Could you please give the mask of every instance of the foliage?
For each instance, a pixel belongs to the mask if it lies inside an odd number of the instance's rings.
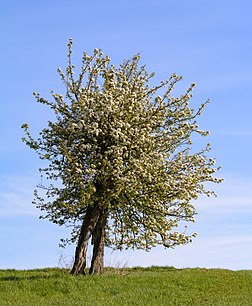
[[[211,191],[205,190],[204,183],[222,181],[212,176],[216,171],[214,159],[206,157],[210,145],[195,154],[192,150],[192,135],[197,134],[205,136],[209,133],[199,130],[196,120],[207,103],[203,103],[195,112],[189,105],[194,84],[181,97],[172,97],[172,89],[182,78],[174,74],[168,79],[157,86],[150,85],[154,76],[146,71],[145,66],[139,66],[140,55],[136,55],[116,68],[108,56],[104,56],[101,50],[95,49],[91,56],[84,52],[80,74],[75,79],[72,61],[72,39],[68,46],[68,64],[65,74],[60,68],[58,71],[66,88],[66,96],[52,92],[53,101],[48,101],[41,97],[39,93],[34,93],[37,101],[50,107],[55,112],[55,121],[49,121],[48,126],[42,130],[38,139],[32,138],[27,123],[22,126],[27,136],[23,139],[29,147],[35,150],[41,158],[50,162],[46,168],[40,169],[51,183],[47,186],[39,186],[43,193],[36,192],[35,204],[46,214],[42,216],[59,225],[66,224],[73,227],[71,242],[78,238],[80,227],[88,208],[98,204],[108,210],[108,220],[106,224],[106,244],[115,248],[132,247],[148,250],[159,243],[167,247],[172,247],[189,242],[195,234],[189,236],[182,230],[173,230],[178,226],[180,221],[193,222],[196,211],[191,202],[201,194],[211,195]]]
[[[177,269],[173,268],[159,267],[160,268],[136,269],[125,269],[119,273],[111,269],[106,270],[104,275],[92,277],[74,277],[69,275],[67,271],[59,269],[51,269],[20,271],[10,270],[0,270],[0,306],[13,305],[28,305],[32,306],[43,305],[125,305],[243,305],[252,305],[252,291],[248,288],[252,288],[252,271],[233,271],[217,269]]]

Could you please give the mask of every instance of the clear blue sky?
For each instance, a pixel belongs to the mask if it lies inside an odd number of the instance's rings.
[[[41,164],[34,152],[29,150],[21,141],[22,134],[20,127],[22,123],[28,122],[35,133],[45,126],[50,114],[46,108],[36,103],[32,95],[32,91],[39,91],[43,97],[49,97],[50,91],[60,89],[61,84],[56,71],[57,67],[66,67],[67,42],[70,36],[74,39],[74,55],[76,67],[80,63],[81,52],[99,48],[109,55],[116,64],[138,52],[142,54],[142,63],[147,65],[147,70],[156,72],[157,81],[166,78],[174,72],[184,77],[180,87],[181,91],[193,82],[197,84],[194,101],[200,103],[209,98],[211,101],[200,121],[202,129],[210,130],[211,134],[208,140],[212,145],[211,156],[216,157],[218,164],[223,166],[218,176],[224,177],[226,182],[216,187],[218,198],[201,199],[195,203],[198,209],[197,222],[188,229],[198,231],[198,236],[192,244],[172,250],[157,248],[149,253],[128,251],[123,253],[107,251],[106,264],[151,265],[173,265],[177,267],[216,267],[234,269],[252,269],[252,176],[252,125],[251,121],[252,107],[252,21],[251,17],[252,1],[186,0],[177,1],[163,0],[92,1],[78,0],[69,1],[61,0],[49,1],[9,0],[0,2],[1,71],[0,156],[0,268],[32,268],[58,265],[59,258],[63,251],[66,261],[70,261],[73,254],[73,246],[61,251],[58,247],[59,239],[67,233],[66,229],[37,218],[40,212],[32,206],[33,190],[40,179],[38,169]]]

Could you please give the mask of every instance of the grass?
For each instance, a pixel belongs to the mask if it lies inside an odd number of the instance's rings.
[[[170,267],[161,267],[139,268],[131,268],[117,269],[107,268],[105,274],[98,276],[88,276],[72,277],[66,269],[45,269],[21,271],[17,270],[0,270],[0,305],[36,306],[71,305],[117,305],[154,305],[215,305],[252,305],[252,271],[248,270],[244,271],[235,271],[216,269],[177,269]]]

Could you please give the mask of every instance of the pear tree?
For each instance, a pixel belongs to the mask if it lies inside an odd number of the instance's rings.
[[[215,160],[208,157],[209,145],[195,152],[193,143],[194,135],[208,136],[208,132],[199,129],[197,120],[207,102],[198,106],[196,110],[191,108],[193,84],[181,96],[173,97],[173,89],[182,78],[175,74],[153,87],[154,73],[149,74],[144,66],[140,66],[140,55],[135,55],[117,67],[111,63],[110,57],[104,55],[100,49],[95,49],[91,55],[83,53],[81,69],[78,75],[74,74],[75,67],[72,63],[72,42],[71,38],[68,45],[68,63],[65,71],[57,69],[65,88],[64,95],[52,92],[52,97],[50,101],[41,97],[39,93],[34,93],[36,101],[51,108],[55,119],[44,128],[36,138],[32,137],[28,124],[22,126],[26,135],[23,140],[30,148],[36,151],[41,159],[46,160],[45,167],[40,170],[46,178],[46,183],[40,184],[35,192],[34,204],[43,212],[42,216],[59,225],[66,225],[72,228],[71,236],[61,243],[76,243],[75,260],[71,273],[75,275],[85,274],[88,247],[90,240],[93,247],[90,274],[102,274],[104,267],[104,251],[105,245],[116,249],[129,248],[143,249],[147,251],[158,245],[163,245],[166,249],[191,242],[196,233],[186,234],[183,225],[193,221],[197,212],[192,202],[202,193],[208,196],[215,193],[204,186],[209,182],[218,183],[222,181],[213,174],[219,169],[215,167]]]

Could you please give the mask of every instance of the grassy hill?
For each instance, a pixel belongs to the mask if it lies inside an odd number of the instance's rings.
[[[69,274],[67,270],[61,269],[45,269],[21,271],[15,270],[0,270],[0,305],[36,306],[67,305],[97,305],[101,306],[110,305],[145,305],[203,305],[243,305],[252,305],[252,271],[233,271],[217,269],[177,269],[170,267],[153,267],[149,268],[137,268],[117,269],[107,268],[105,274],[98,276],[90,276],[74,277]]]

